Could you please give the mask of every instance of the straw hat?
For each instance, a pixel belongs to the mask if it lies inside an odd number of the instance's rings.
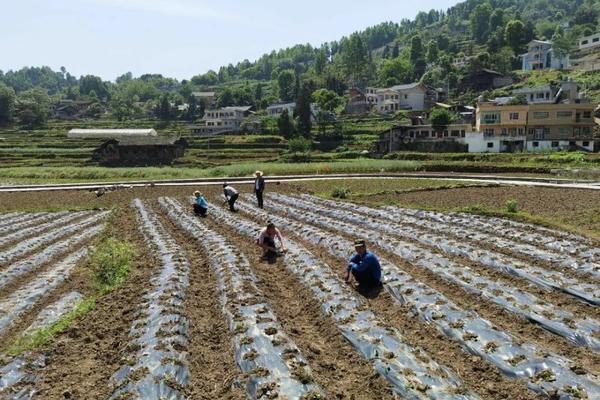
[[[263,174],[263,172],[259,170],[258,170],[253,174],[258,177],[258,176],[262,176]]]
[[[200,196],[201,194],[201,192],[199,191],[195,191],[194,194],[194,196]]]

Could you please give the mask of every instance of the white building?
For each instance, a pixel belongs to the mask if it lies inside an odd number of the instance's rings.
[[[577,84],[573,82],[564,82],[559,86],[549,85],[538,87],[531,87],[512,90],[512,95],[524,95],[528,104],[551,104],[566,100],[572,101],[579,97],[579,93]]]
[[[422,111],[430,108],[435,103],[436,99],[435,91],[429,89],[427,86],[420,83],[411,83],[413,84],[398,85],[387,88],[381,89],[370,87],[366,88],[366,97],[368,102],[380,113],[392,113],[399,110],[405,110]]]
[[[296,102],[292,102],[288,103],[279,103],[273,104],[267,107],[267,112],[269,116],[270,117],[275,118],[279,118],[285,109],[286,110],[287,110],[290,117],[292,117],[296,106]]]
[[[242,107],[226,107],[218,109],[214,109],[206,110],[204,117],[203,124],[190,126],[191,133],[195,136],[206,136],[220,134],[239,132],[241,125],[251,108],[251,106],[244,106]]]
[[[150,136],[154,137],[158,136],[157,132],[153,129],[71,129],[68,133],[68,138],[91,138],[104,139],[128,137],[146,137]]]
[[[586,51],[593,50],[597,48],[600,48],[600,33],[596,33],[596,34],[578,39],[578,47],[580,51]]]
[[[549,69],[558,69],[560,70],[569,68],[569,56],[560,57],[555,54],[553,48],[553,43],[550,41],[532,40],[528,45],[528,52],[521,55],[522,61],[522,69],[525,71]]]

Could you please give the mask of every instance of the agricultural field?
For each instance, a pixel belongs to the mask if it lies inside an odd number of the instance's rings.
[[[202,188],[210,205],[207,219],[191,213],[191,187],[148,187],[113,191],[100,196],[87,192],[0,193],[0,399],[245,399],[592,399],[600,398],[600,228],[593,222],[582,228],[583,218],[600,211],[596,192],[472,185],[449,181],[373,180],[320,181],[267,186],[264,209],[256,208],[251,185],[239,185],[241,194],[235,214],[225,209],[219,186]],[[363,238],[380,260],[384,277],[383,291],[364,295],[343,280],[356,238]],[[287,251],[272,263],[262,261],[255,240],[268,219],[281,229]],[[545,198],[545,210],[536,212],[533,190]],[[579,203],[578,213],[569,213],[563,198]]]

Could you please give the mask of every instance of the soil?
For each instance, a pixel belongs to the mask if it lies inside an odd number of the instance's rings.
[[[98,198],[93,192],[70,191],[33,193],[0,193],[0,211],[99,208],[116,210],[108,235],[130,242],[138,249],[134,266],[124,286],[98,299],[96,307],[31,355],[46,353],[49,365],[43,369],[37,387],[43,399],[107,399],[112,392],[111,377],[122,365],[129,339],[129,330],[151,275],[158,266],[149,253],[137,226],[131,202],[135,197],[152,201],[153,209],[160,211],[154,200],[159,196],[172,196],[180,199],[193,193],[193,187],[147,187],[110,192]],[[229,229],[215,224],[209,217],[207,221],[215,230],[227,234],[248,258],[258,279],[258,285],[273,308],[284,329],[296,343],[312,369],[313,377],[333,399],[395,399],[387,383],[349,344],[321,309],[311,292],[281,265],[260,263],[252,242]],[[215,278],[200,247],[169,222],[161,211],[161,218],[178,243],[187,251],[191,263],[190,284],[185,301],[185,313],[190,321],[190,341],[189,346],[191,381],[185,393],[194,399],[243,399],[244,392],[230,387],[240,372],[233,360],[231,339],[216,291]],[[451,208],[480,204],[487,208],[504,209],[507,199],[516,199],[520,210],[563,224],[580,227],[592,236],[600,232],[600,203],[597,192],[578,190],[515,187],[489,187],[485,188],[463,188],[372,196],[361,201],[412,206]],[[397,327],[411,345],[421,347],[440,363],[449,366],[468,387],[485,399],[536,399],[523,382],[506,379],[493,366],[469,354],[415,316],[407,307],[398,305],[386,292],[378,297],[368,301],[370,309],[390,326]],[[512,334],[571,358],[581,367],[598,372],[598,357],[501,310],[489,302],[470,295],[432,274],[404,264],[390,257],[419,280],[439,290],[462,307],[475,310]],[[1,344],[12,342],[43,307],[69,291],[78,290],[87,296],[95,293],[94,280],[84,263],[80,263],[67,281],[26,315],[0,339]],[[582,315],[588,311],[596,317],[599,312],[562,295],[535,289],[535,295]],[[332,259],[324,250],[295,238],[333,267],[344,264],[345,260]],[[209,199],[221,194],[221,187],[201,187]],[[302,186],[277,185],[277,192],[289,193]],[[511,277],[506,281],[527,290],[528,284]],[[251,192],[252,185],[234,185],[242,192]],[[21,284],[34,276],[29,274],[18,279]],[[20,285],[16,283],[8,287],[11,291]],[[493,279],[497,274],[485,271]],[[344,270],[340,267],[339,274],[343,278]],[[294,232],[283,232],[292,237]]]

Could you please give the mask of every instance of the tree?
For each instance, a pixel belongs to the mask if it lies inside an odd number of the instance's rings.
[[[393,47],[392,50],[391,54],[391,58],[397,58],[399,55],[399,46],[398,42],[395,42]]]
[[[521,49],[525,42],[525,25],[519,20],[513,20],[508,22],[505,29],[505,40],[508,46],[510,46],[516,54],[519,54]]]
[[[101,78],[93,75],[87,75],[82,77],[80,81],[80,94],[85,95],[89,95],[93,90],[100,99],[104,99],[108,97],[108,89],[106,85]]]
[[[232,90],[230,88],[226,88],[218,95],[217,102],[218,107],[225,107],[234,105],[234,98]]]
[[[410,62],[403,58],[399,57],[394,59],[386,60],[382,62],[378,72],[378,77],[381,84],[387,87],[410,82],[414,74],[412,66]]]
[[[161,96],[157,110],[157,114],[160,119],[164,121],[168,121],[174,119],[175,115],[174,111],[169,98],[166,93]]]
[[[9,125],[13,121],[15,109],[15,104],[16,96],[14,90],[0,82],[0,126],[5,125]]]
[[[553,46],[552,46],[554,54],[558,57],[565,57],[570,54],[574,47],[574,45],[568,37],[558,33],[553,36]]]
[[[304,137],[309,138],[311,133],[312,123],[311,119],[312,117],[311,103],[312,101],[312,91],[308,82],[302,82],[296,102],[295,114],[298,118],[298,130]]]
[[[315,71],[317,75],[321,75],[322,74],[324,70],[328,60],[327,58],[327,54],[325,49],[320,49],[317,53],[314,61]]]
[[[437,61],[438,57],[439,49],[437,44],[435,40],[430,40],[427,45],[427,58],[426,58],[428,63],[434,63]]]
[[[488,38],[490,27],[490,20],[492,13],[492,7],[487,3],[477,5],[473,11],[470,16],[470,20],[472,32],[474,40],[480,43],[485,43]]]
[[[436,38],[438,47],[441,50],[448,50],[450,43],[450,39],[447,34],[443,33],[439,35],[438,34],[437,40]]]
[[[20,124],[29,129],[44,126],[50,114],[50,99],[46,91],[40,88],[35,88],[27,91],[23,92],[18,96],[16,104],[16,114],[19,120]]]
[[[439,133],[447,129],[448,125],[452,124],[454,121],[454,117],[450,112],[445,109],[434,109],[431,114],[430,119],[431,124],[434,130]]]
[[[422,41],[420,35],[415,35],[411,40],[410,59],[413,65],[414,77],[416,80],[420,80],[425,71],[426,66],[425,57]]]
[[[319,89],[313,93],[312,97],[313,97],[319,109],[323,111],[331,112],[335,112],[335,110],[343,104],[343,98],[333,91],[326,89]]]
[[[280,72],[277,78],[278,88],[279,92],[279,96],[282,101],[292,101],[295,97],[295,93],[296,75],[293,70],[285,70]]]
[[[279,131],[279,135],[287,139],[292,138],[295,132],[295,129],[293,121],[289,114],[287,109],[284,109],[277,121],[278,129]]]
[[[343,44],[341,55],[341,60],[344,72],[348,80],[353,85],[357,85],[359,86],[365,83],[368,77],[369,65],[369,58],[367,46],[365,44],[358,33],[354,33]]]
[[[501,8],[496,8],[491,15],[489,24],[489,28],[490,32],[494,32],[495,30],[499,28],[504,27],[504,10]]]

